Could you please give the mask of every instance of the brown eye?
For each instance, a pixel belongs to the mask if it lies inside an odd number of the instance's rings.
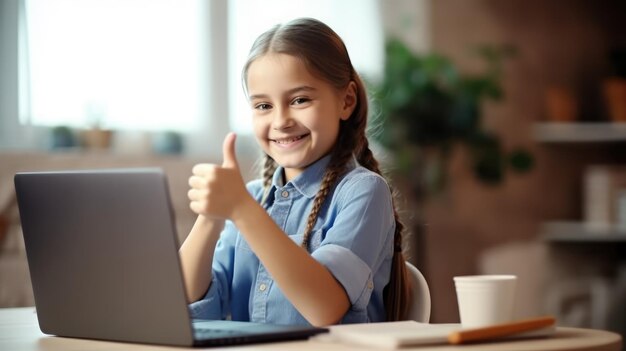
[[[254,106],[255,109],[260,110],[266,110],[271,109],[271,105],[266,103],[259,103]]]
[[[293,105],[298,105],[303,104],[310,101],[310,99],[302,97],[297,97],[299,98],[295,98],[292,102]]]

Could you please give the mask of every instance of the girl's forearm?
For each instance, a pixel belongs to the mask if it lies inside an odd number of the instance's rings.
[[[179,250],[182,271],[186,289],[187,298],[190,303],[199,300],[205,294],[209,287],[212,277],[212,264],[214,252],[217,241],[224,226],[224,220],[218,220],[210,219],[202,215],[199,215],[190,233],[183,243]]]
[[[285,234],[258,203],[251,199],[243,203],[232,219],[234,223],[240,231],[249,245],[272,276],[285,295],[296,308],[311,324],[320,326],[337,323],[343,316],[349,308],[350,304],[347,294],[341,285],[326,268]]]

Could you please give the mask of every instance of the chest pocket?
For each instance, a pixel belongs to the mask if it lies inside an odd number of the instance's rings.
[[[246,241],[240,233],[238,233],[236,241],[236,248],[239,249],[246,251],[252,252],[251,248],[249,246]]]
[[[317,229],[319,230],[315,230],[311,233],[309,247],[311,252],[315,251],[321,244],[323,237],[323,230],[321,229]],[[293,235],[289,237],[298,245],[301,246],[302,244],[304,235],[302,234],[296,234],[298,235]]]

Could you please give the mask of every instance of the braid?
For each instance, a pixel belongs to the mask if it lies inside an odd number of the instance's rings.
[[[272,159],[269,155],[265,154],[264,159],[264,163],[263,168],[261,172],[262,173],[263,185],[264,192],[261,203],[263,205],[267,199],[272,182],[272,178],[277,166],[276,162]]]
[[[320,188],[320,189],[316,195],[311,211],[308,216],[306,225],[301,246],[309,251],[310,238],[312,231],[317,219],[317,216],[321,208],[323,203],[331,189],[334,182],[336,181],[338,172],[330,167],[325,172]]]
[[[392,204],[394,212],[395,225],[394,240],[394,250],[390,280],[384,291],[384,296],[387,318],[390,321],[400,320],[404,318],[408,310],[409,298],[411,291],[406,270],[405,259],[402,249],[404,226],[399,217],[395,204],[395,200],[397,193],[391,188],[392,196]],[[357,158],[360,164],[366,168],[382,176],[378,162],[374,157],[370,149],[367,138],[363,136],[361,144],[363,146],[360,151]]]
[[[345,166],[352,155],[349,149],[341,147],[338,144],[334,149],[329,163],[323,177],[320,189],[316,195],[311,211],[308,216],[303,238],[302,245],[307,251],[309,250],[310,238],[313,228],[317,220],[318,215],[321,208],[328,195],[337,181],[343,174],[345,170]]]

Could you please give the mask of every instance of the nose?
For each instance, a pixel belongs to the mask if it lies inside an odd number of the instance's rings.
[[[275,130],[284,130],[289,128],[294,125],[294,121],[289,114],[288,109],[282,108],[275,108],[272,121],[272,128]]]

